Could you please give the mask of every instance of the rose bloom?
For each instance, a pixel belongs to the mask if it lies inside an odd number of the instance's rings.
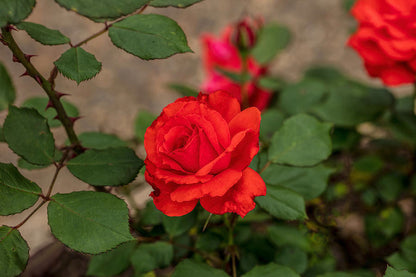
[[[239,102],[229,94],[221,91],[210,94],[201,94],[197,97],[183,97],[165,107],[160,115],[145,132],[144,144],[147,154],[145,161],[146,168],[145,175],[146,180],[154,189],[151,195],[157,208],[168,216],[182,216],[192,211],[199,201],[203,208],[212,214],[236,213],[243,217],[255,207],[254,197],[266,194],[266,187],[264,182],[257,172],[248,167],[251,161],[259,149],[260,112],[257,108],[253,107],[241,111]]]
[[[256,34],[259,23],[250,21],[249,19],[245,19],[233,26],[226,27],[219,39],[210,34],[202,35],[203,55],[203,62],[206,75],[206,79],[202,85],[202,90],[210,93],[219,90],[224,90],[230,93],[242,103],[242,87],[240,83],[233,80],[221,73],[218,69],[224,70],[228,72],[239,74],[243,73],[243,61],[239,52],[238,44],[247,44],[242,47],[250,48],[254,46],[256,39]],[[247,70],[251,77],[246,86],[248,97],[248,104],[262,110],[266,108],[272,97],[272,92],[261,88],[257,84],[257,80],[267,74],[267,67],[259,65],[252,56],[248,56],[247,66]],[[241,42],[244,35],[246,42]]]
[[[348,42],[361,56],[364,61],[364,64],[370,76],[375,77],[380,77],[384,84],[391,86],[415,82],[416,70],[416,0],[358,0],[352,9],[352,13],[359,23],[359,27],[356,33],[352,35]]]

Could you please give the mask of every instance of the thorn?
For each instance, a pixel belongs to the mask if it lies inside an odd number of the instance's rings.
[[[55,106],[53,104],[50,100],[49,100],[46,106],[45,111],[50,108]]]
[[[24,54],[25,58],[30,62],[31,58],[36,56],[38,55],[34,55]]]
[[[14,54],[12,58],[13,62],[20,62],[18,58],[17,58]]]
[[[18,31],[17,30],[14,26],[10,25],[8,25],[8,27],[7,25],[5,29],[9,32],[12,30]]]
[[[8,45],[4,38],[2,34],[0,34],[0,42],[6,46]]]
[[[73,125],[75,122],[76,121],[78,120],[83,117],[80,116],[76,116],[78,117],[69,117],[69,118]]]
[[[25,71],[24,73],[19,76],[20,77],[26,76],[30,76],[31,75],[27,72],[29,71]]]
[[[58,99],[59,99],[64,96],[68,95],[70,94],[64,93],[60,93],[62,92],[55,91],[55,93]]]
[[[40,85],[42,85],[42,81],[41,78],[37,75],[36,74],[35,79]]]

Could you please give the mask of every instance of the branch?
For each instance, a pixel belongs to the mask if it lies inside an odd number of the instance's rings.
[[[74,123],[71,119],[67,114],[59,98],[60,98],[59,94],[54,90],[52,83],[43,77],[30,61],[27,55],[25,55],[17,44],[12,35],[10,27],[1,28],[3,40],[6,45],[12,52],[14,56],[14,59],[21,63],[25,67],[26,71],[24,74],[30,76],[41,86],[48,96],[51,105],[56,109],[58,118],[61,122],[64,127],[68,137],[72,145],[75,152],[79,154],[83,152],[83,149],[77,136],[73,128]]]

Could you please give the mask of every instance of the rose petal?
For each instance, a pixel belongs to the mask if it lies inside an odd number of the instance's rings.
[[[232,137],[236,134],[240,132],[245,130],[250,129],[257,133],[259,132],[260,126],[261,117],[260,112],[256,107],[251,107],[244,110],[235,116],[229,123],[230,133]]]
[[[159,195],[156,196],[154,192],[153,192],[149,195],[153,197],[153,199],[154,203],[157,209],[158,209],[163,213],[168,216],[182,216],[186,214],[187,214],[193,210],[198,202],[198,200],[179,202],[172,201],[168,193],[166,193],[162,191]]]
[[[238,101],[228,93],[223,91],[218,91],[207,95],[201,94],[198,96],[201,101],[207,103],[209,107],[219,112],[226,121],[228,122],[236,115],[241,111],[240,105]]]
[[[216,196],[221,196],[225,194],[231,187],[235,185],[242,176],[242,173],[243,172],[229,169],[222,172],[217,175],[209,181],[205,183],[201,183],[186,185],[182,185],[177,187],[171,194],[171,199],[175,201],[188,201],[201,198],[208,195],[213,197]]]
[[[192,184],[202,182],[206,182],[212,179],[214,175],[207,174],[202,176],[198,176],[193,173],[186,173],[170,169],[167,169],[156,166],[150,160],[146,158],[145,162],[146,168],[146,172],[150,172],[152,175],[156,176],[161,180],[167,183],[184,184]]]
[[[258,135],[252,130],[246,130],[236,134],[232,139],[230,144],[224,152],[222,153],[215,159],[206,165],[196,172],[195,176],[204,176],[210,173],[215,174],[215,171],[220,169],[223,165],[229,168],[242,169],[248,166],[251,160],[256,154],[258,151]],[[234,163],[231,167],[230,163],[232,158],[234,158]],[[244,151],[247,150],[247,152],[238,152],[240,151]],[[240,144],[246,144],[245,146]],[[239,161],[237,160],[242,159]]]
[[[259,196],[266,195],[266,186],[263,180],[258,173],[250,168],[247,168],[243,173],[242,177],[238,183],[227,191],[225,195],[221,197],[205,197],[201,198],[200,202],[204,209],[214,214],[223,214],[229,212],[236,213],[243,217],[255,207],[254,197]]]
[[[414,83],[415,81],[415,73],[408,68],[408,67],[401,65],[397,65],[390,67],[386,68],[382,71],[380,76],[385,84],[387,85],[391,85],[391,86],[410,83]]]

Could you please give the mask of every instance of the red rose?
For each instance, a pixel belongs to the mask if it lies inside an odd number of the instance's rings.
[[[241,111],[237,100],[225,92],[218,91],[209,95],[201,94],[197,97],[184,97],[165,107],[160,115],[146,131],[144,143],[147,154],[145,162],[146,166],[145,177],[154,190],[151,195],[157,208],[168,216],[180,216],[191,212],[199,201],[206,211],[216,214],[223,214],[229,212],[236,213],[243,217],[255,207],[254,197],[267,194],[264,182],[258,173],[248,167],[252,159],[257,153],[259,148],[258,144],[260,121],[260,111],[254,107]]]
[[[414,16],[416,12],[416,0],[358,0],[352,9],[352,13],[360,24],[356,33],[352,35],[348,42],[362,57],[366,68],[370,76],[375,77],[380,77],[385,85],[397,85],[416,82],[416,17]]]
[[[246,19],[233,26],[228,26],[219,39],[207,34],[202,37],[203,51],[203,62],[207,77],[202,86],[202,90],[211,93],[221,89],[229,92],[242,103],[242,88],[241,84],[227,77],[219,71],[219,69],[238,74],[243,74],[243,61],[239,51],[238,47],[250,48],[255,44],[256,34],[257,30],[255,24],[248,19]],[[261,110],[267,107],[272,95],[271,91],[260,88],[257,84],[257,80],[262,77],[267,73],[267,67],[261,66],[250,55],[247,59],[247,70],[251,77],[247,84],[248,102],[249,106],[254,106]]]

